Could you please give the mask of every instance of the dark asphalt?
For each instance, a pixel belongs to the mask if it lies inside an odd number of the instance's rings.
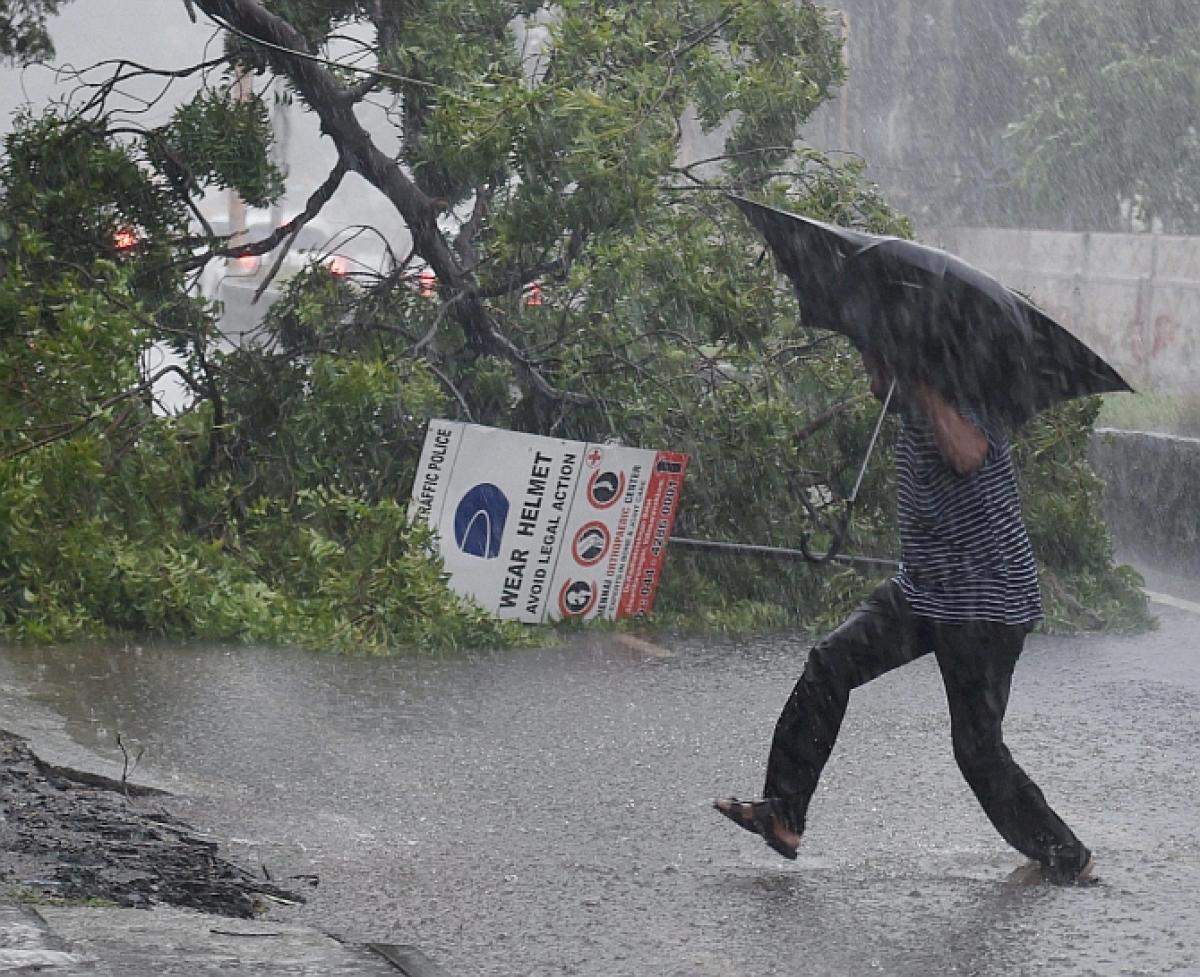
[[[856,693],[797,862],[789,864],[707,807],[716,794],[755,795],[771,727],[803,660],[806,644],[786,636],[715,644],[666,640],[674,657],[660,658],[605,635],[560,648],[435,661],[368,660],[256,649],[156,648],[55,651],[8,648],[0,658],[0,685],[33,696],[77,743],[116,759],[115,735],[146,750],[142,773],[182,794],[176,810],[195,826],[208,826],[235,859],[267,866],[275,878],[312,873],[321,877],[305,908],[285,917],[361,941],[415,944],[456,975],[549,975],[888,974],[1055,975],[1200,974],[1200,615],[1160,606],[1161,630],[1138,638],[1033,638],[1017,671],[1007,730],[1010,747],[1096,854],[1104,885],[1087,891],[1015,886],[1005,877],[1023,861],[994,834],[953,767],[940,680],[932,661],[918,662]]]

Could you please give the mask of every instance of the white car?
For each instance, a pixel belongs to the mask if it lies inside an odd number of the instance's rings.
[[[318,221],[302,226],[280,259],[283,243],[263,255],[211,259],[203,268],[194,286],[198,294],[221,305],[218,348],[231,349],[253,342],[266,312],[281,296],[287,281],[314,265],[325,266],[331,275],[350,277],[357,273],[380,274],[386,263],[383,254],[370,254],[361,241],[354,241],[346,249],[346,233],[335,233]],[[168,373],[153,386],[157,411],[171,414],[187,408],[194,401],[190,390],[173,374]],[[277,225],[266,211],[248,211],[240,243],[250,243],[268,238]],[[181,359],[167,344],[157,344],[146,351],[143,364],[146,374],[154,374],[167,365],[182,365]],[[233,229],[227,217],[215,217],[207,221],[217,239],[229,238]],[[118,231],[117,248],[132,247],[137,243],[136,231]]]
[[[254,333],[267,309],[280,297],[286,282],[313,265],[324,265],[334,275],[349,275],[354,267],[353,259],[336,251],[337,235],[317,222],[303,226],[289,244],[286,239],[266,254],[213,259],[205,267],[197,283],[199,293],[209,299],[220,302],[223,308],[220,324],[221,333],[228,345],[239,345]],[[268,217],[254,214],[247,217],[245,232],[238,243],[252,243],[267,238],[277,227]],[[229,220],[219,219],[209,222],[215,234],[224,238],[230,234]]]

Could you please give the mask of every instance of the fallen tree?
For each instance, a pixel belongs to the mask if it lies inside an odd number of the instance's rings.
[[[81,78],[71,113],[29,119],[10,139],[3,175],[6,328],[1,341],[0,493],[13,517],[0,528],[0,599],[7,634],[41,640],[129,631],[368,648],[436,647],[524,640],[446,593],[424,535],[402,516],[426,419],[441,415],[542,434],[679,449],[693,456],[679,530],[688,536],[784,545],[827,524],[830,502],[847,494],[874,419],[854,354],[797,313],[795,301],[724,194],[755,194],[817,216],[882,232],[907,233],[854,161],[836,163],[800,143],[801,127],[843,78],[839,39],[820,7],[790,0],[652,0],[635,4],[496,2],[353,3],[336,0],[194,0],[225,43],[219,58],[160,68],[125,61]],[[1123,625],[1141,620],[1145,608],[1129,576],[1116,572],[1080,440],[1092,423],[1086,407],[1074,406],[1031,426],[1024,451],[1027,499],[1072,496],[1045,518],[1029,511],[1041,559],[1054,573],[1059,623]],[[339,278],[319,264],[288,282],[252,346],[222,351],[216,341],[220,314],[191,287],[209,263],[274,253],[330,207],[353,173],[408,233],[388,243],[386,264]],[[817,622],[840,612],[866,585],[855,569],[814,573],[673,554],[660,606],[684,619],[750,625]],[[270,101],[280,89],[313,113],[337,160],[295,216],[266,236],[249,242],[214,233],[201,208],[205,191],[235,189],[249,204],[268,205],[285,185],[271,157]],[[894,548],[889,469],[882,458],[863,484],[852,546],[871,556]],[[142,354],[158,342],[175,348],[192,405],[181,417],[158,417]],[[199,86],[165,124],[149,125],[116,96],[145,78]],[[384,108],[392,131],[373,131],[362,121],[368,101]],[[704,132],[713,150],[699,161],[686,154]]]

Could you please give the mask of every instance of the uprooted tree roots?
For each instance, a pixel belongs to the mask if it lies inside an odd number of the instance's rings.
[[[21,738],[0,730],[0,882],[28,895],[67,900],[103,900],[125,907],[147,907],[158,902],[229,916],[250,917],[267,901],[302,902],[302,898],[275,886],[218,857],[217,844],[197,837],[186,825],[125,786],[55,768],[41,761]]]

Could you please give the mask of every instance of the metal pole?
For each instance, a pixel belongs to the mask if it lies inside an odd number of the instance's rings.
[[[709,553],[756,557],[781,561],[796,561],[813,562],[811,558],[801,550],[789,548],[749,544],[703,540],[671,536],[669,545]],[[869,565],[894,569],[899,567],[899,562],[891,559],[841,554],[836,554],[831,559],[845,563]]]
[[[239,245],[245,243],[247,234],[247,217],[245,201],[235,189],[231,188],[227,191],[230,245]],[[238,68],[231,86],[230,96],[234,102],[247,102],[252,94],[252,78],[244,68]],[[234,259],[226,259],[227,264]]]

